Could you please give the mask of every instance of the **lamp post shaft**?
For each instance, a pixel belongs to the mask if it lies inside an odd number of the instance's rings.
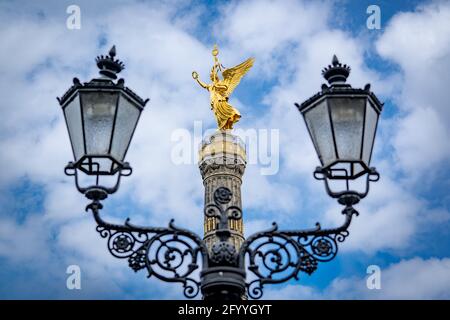
[[[237,254],[244,240],[242,212],[241,191],[242,177],[244,173],[246,164],[246,155],[244,143],[236,136],[227,131],[219,130],[204,140],[199,151],[199,166],[205,189],[204,234],[204,239],[208,252],[210,262],[208,268],[201,273],[202,291],[204,300],[240,300],[245,297],[245,271],[238,267]]]

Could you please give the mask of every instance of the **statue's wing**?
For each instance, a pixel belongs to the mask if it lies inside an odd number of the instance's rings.
[[[254,58],[249,58],[249,59],[238,65],[232,68],[226,69],[222,72],[223,80],[223,84],[227,85],[227,90],[226,94],[227,98],[233,91],[239,83],[241,79],[248,71],[253,65],[254,61]]]

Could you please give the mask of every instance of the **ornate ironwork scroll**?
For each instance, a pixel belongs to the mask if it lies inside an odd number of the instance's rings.
[[[206,268],[208,264],[207,253],[206,247],[202,240],[195,234],[187,230],[181,229],[175,226],[173,218],[170,222],[167,228],[158,228],[134,226],[127,219],[123,225],[107,223],[100,216],[99,211],[104,206],[97,200],[95,200],[86,207],[86,211],[91,210],[98,225],[96,229],[102,237],[107,239],[107,243],[108,249],[113,256],[122,259],[128,259],[129,266],[136,272],[142,269],[146,269],[148,273],[148,277],[154,276],[161,280],[168,282],[177,282],[182,283],[184,290],[184,295],[188,298],[193,298],[198,295],[200,283],[193,276],[194,271],[199,269],[198,259],[202,260],[202,267]]]
[[[308,230],[279,231],[276,223],[273,223],[273,227],[269,230],[257,233],[249,237],[243,244],[240,250],[239,257],[240,268],[245,268],[246,261],[248,264],[247,269],[253,277],[247,284],[247,291],[250,298],[257,299],[261,298],[263,294],[263,289],[265,284],[272,284],[285,282],[293,278],[297,280],[300,272],[311,274],[316,270],[319,262],[326,262],[332,260],[336,255],[338,251],[338,243],[343,242],[349,234],[348,229],[353,216],[359,214],[349,203],[342,212],[346,216],[344,224],[338,228],[328,229],[322,229],[319,223],[316,224],[316,228]]]

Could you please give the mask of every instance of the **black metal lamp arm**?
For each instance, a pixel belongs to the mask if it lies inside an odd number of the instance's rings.
[[[199,292],[200,282],[193,277],[193,272],[199,268],[198,259],[202,260],[203,268],[208,265],[208,256],[205,244],[195,233],[176,227],[172,218],[167,228],[155,227],[143,227],[131,225],[128,217],[123,225],[108,223],[101,218],[99,211],[103,207],[99,200],[95,200],[85,208],[91,210],[97,225],[96,229],[102,237],[107,239],[107,248],[115,258],[128,259],[129,265],[135,272],[145,268],[148,273],[148,277],[154,276],[161,280],[168,282],[178,282],[183,284],[184,294],[187,298],[194,298]]]
[[[297,280],[300,272],[311,274],[317,269],[318,262],[327,262],[333,259],[336,255],[338,251],[338,244],[344,241],[349,234],[348,229],[352,220],[353,215],[358,215],[358,212],[349,204],[341,211],[345,216],[345,221],[340,227],[328,229],[322,229],[319,223],[316,223],[316,228],[305,230],[291,230],[279,231],[275,221],[271,230],[256,233],[245,240],[239,252],[239,266],[244,269],[247,262],[248,264],[247,268],[250,272],[251,278],[247,277],[247,292],[250,297],[254,299],[262,298],[264,285],[285,282],[293,278]]]

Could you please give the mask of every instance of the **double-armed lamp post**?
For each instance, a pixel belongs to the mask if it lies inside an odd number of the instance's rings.
[[[106,222],[100,215],[101,202],[118,190],[121,177],[131,175],[132,170],[125,157],[140,116],[147,102],[125,86],[123,78],[116,81],[118,73],[125,67],[117,58],[114,46],[107,56],[99,56],[96,60],[101,76],[84,84],[74,77],[72,87],[58,100],[64,113],[75,160],[66,166],[65,173],[74,177],[77,189],[91,201],[85,209],[92,212],[101,237],[106,239],[108,249],[114,257],[128,260],[129,265],[135,272],[145,268],[149,277],[154,276],[164,281],[182,283],[185,297],[194,298],[201,292],[204,300],[239,300],[248,298],[261,299],[265,285],[285,282],[293,278],[298,279],[301,273],[313,274],[319,263],[332,260],[338,252],[338,245],[346,239],[353,216],[359,213],[352,207],[368,194],[370,182],[379,180],[379,174],[370,164],[375,135],[382,104],[366,85],[364,89],[356,89],[345,83],[351,68],[341,64],[334,55],[331,65],[322,70],[328,85],[322,84],[322,90],[301,104],[296,104],[304,119],[321,164],[314,172],[314,178],[324,181],[326,192],[343,206],[343,224],[336,228],[324,229],[318,222],[314,228],[303,230],[279,230],[276,223],[269,229],[244,238],[240,188],[246,164],[245,144],[229,130],[220,130],[204,140],[200,150],[199,166],[205,188],[205,202],[204,213],[205,233],[203,238],[188,230],[178,228],[172,219],[167,227],[144,227],[131,224],[128,218],[123,225]],[[349,188],[352,181],[363,179],[363,190]],[[92,183],[84,186],[80,175],[93,178]],[[111,185],[102,185],[102,178],[115,179]],[[341,189],[334,189],[339,180],[343,182]]]

